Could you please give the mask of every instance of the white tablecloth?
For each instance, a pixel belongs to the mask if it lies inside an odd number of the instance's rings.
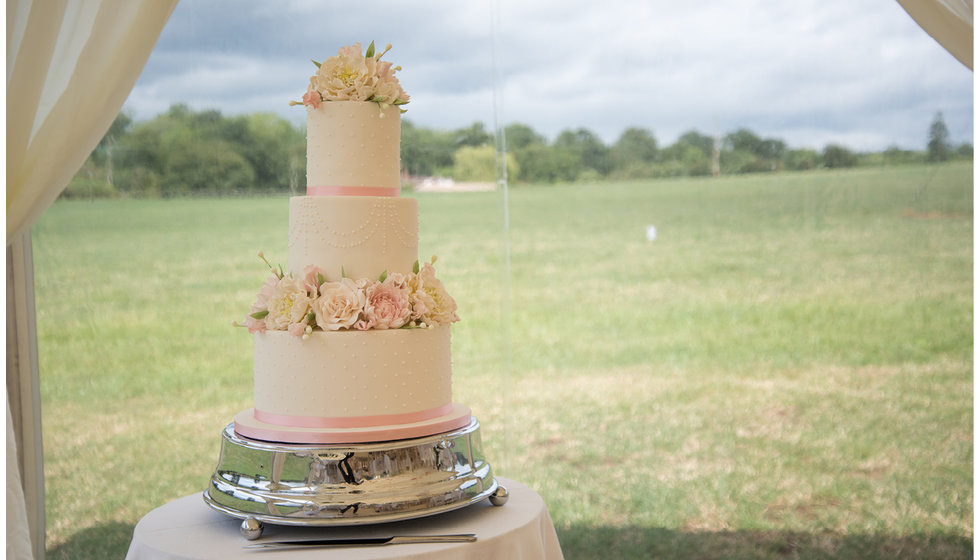
[[[562,555],[553,525],[544,502],[533,490],[512,480],[498,479],[509,491],[509,498],[505,506],[495,507],[485,500],[462,509],[426,518],[376,525],[341,527],[295,527],[266,524],[261,539],[247,542],[239,531],[241,520],[216,512],[206,505],[200,493],[184,497],[153,510],[137,524],[126,560],[201,559],[233,559],[270,560],[281,557],[293,560],[344,558],[348,559],[416,558],[421,560],[482,559],[528,560],[533,559],[561,559]],[[244,544],[294,539],[367,537],[370,536],[476,533],[478,541],[472,543],[408,544],[367,547],[344,547],[289,550],[278,552],[244,549]]]

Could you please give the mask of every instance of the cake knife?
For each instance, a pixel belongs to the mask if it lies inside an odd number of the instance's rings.
[[[334,547],[353,546],[381,546],[397,544],[474,542],[478,539],[475,534],[455,534],[451,535],[434,535],[346,538],[305,540],[301,541],[281,541],[243,545],[247,549],[255,549],[278,550],[296,548]]]

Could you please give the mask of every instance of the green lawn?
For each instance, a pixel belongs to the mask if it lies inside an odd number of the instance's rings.
[[[438,254],[438,273],[458,300],[462,321],[453,327],[454,391],[482,421],[485,450],[499,475],[520,480],[543,494],[567,558],[972,558],[973,530],[973,167],[967,163],[946,165],[644,182],[512,187],[506,233],[501,193],[421,194],[421,259]],[[284,198],[75,201],[55,203],[34,230],[45,457],[49,558],[123,557],[138,518],[169,500],[202,490],[217,461],[220,432],[236,412],[251,406],[251,338],[229,323],[242,317],[266,275],[258,249],[274,261],[285,261],[288,205]],[[658,239],[646,241],[647,224],[657,226]]]

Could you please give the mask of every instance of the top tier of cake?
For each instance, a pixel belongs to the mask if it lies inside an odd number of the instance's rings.
[[[394,106],[383,106],[372,102],[336,101],[321,103],[319,107],[307,106],[307,194],[315,195],[398,196],[400,187],[400,110]]]

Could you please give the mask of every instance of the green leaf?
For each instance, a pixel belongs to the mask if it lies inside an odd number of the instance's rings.
[[[326,282],[326,280],[320,272],[317,272],[317,286],[321,285]]]
[[[315,313],[313,312],[309,312],[306,317],[306,321],[312,325],[310,326],[315,325]]]
[[[365,55],[366,58],[370,58],[374,57],[375,51],[375,45],[373,40],[368,47],[366,52]]]
[[[346,278],[346,273],[344,268],[342,265],[341,270],[341,278]]]
[[[378,281],[381,283],[383,283],[386,279],[388,275],[387,271],[385,269],[379,277]]]
[[[416,260],[413,266],[413,272],[414,274],[418,274],[420,270],[420,265],[418,260]]]
[[[311,61],[315,64],[317,68],[320,68],[322,64],[316,61],[311,59]]]
[[[262,310],[248,315],[252,318],[259,320],[263,319],[270,314],[268,310]]]

